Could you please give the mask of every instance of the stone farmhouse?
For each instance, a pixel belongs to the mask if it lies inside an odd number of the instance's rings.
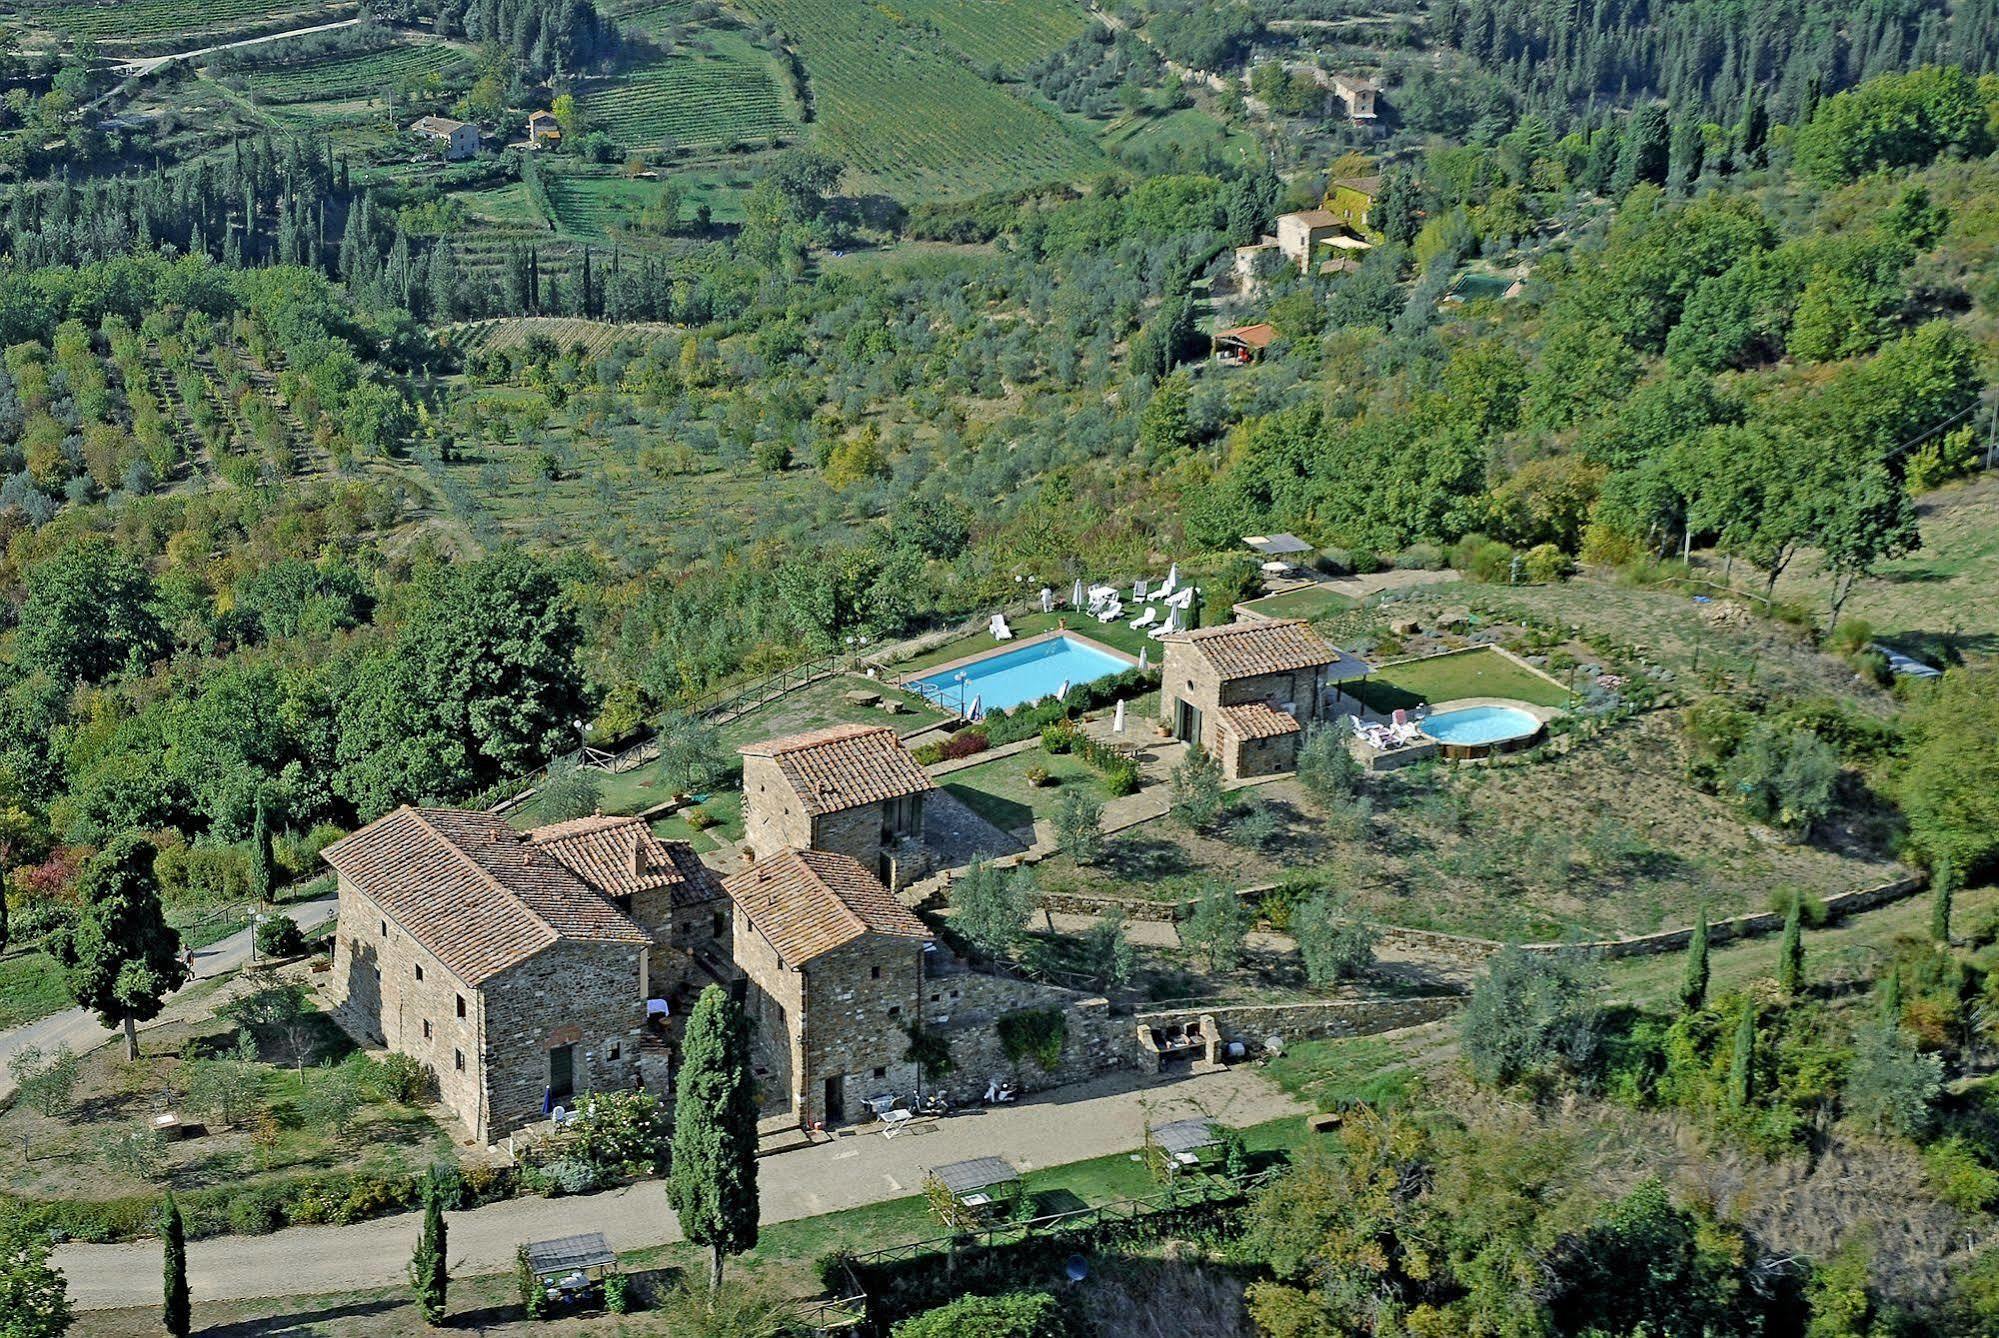
[[[735,958],[747,981],[745,1004],[756,1026],[759,1071],[766,1113],[788,1112],[803,1126],[844,1123],[871,1095],[912,1092],[919,1085],[916,1065],[908,1059],[908,1027],[920,1020],[930,931],[866,866],[847,854],[816,850],[793,850],[757,862],[726,880],[724,886],[735,907]]]
[[[335,1016],[357,1037],[415,1056],[433,1073],[442,1100],[481,1141],[493,1141],[590,1091],[664,1086],[663,1055],[647,1046],[647,1000],[690,985],[699,961],[727,954],[721,885],[687,846],[656,839],[640,819],[592,818],[522,834],[489,813],[403,807],[325,849],[323,856],[337,873],[339,906],[329,998]]]
[[[935,788],[928,774],[913,759],[892,727],[851,723],[742,747],[745,833],[753,860],[767,860],[786,850],[819,850],[847,855],[869,869],[893,891],[928,872],[929,854],[923,842],[925,797]]]
[[[1294,770],[1304,725],[1340,711],[1344,702],[1336,685],[1370,672],[1366,662],[1341,654],[1299,620],[1253,620],[1170,634],[1163,638],[1161,721],[1175,737],[1201,746],[1220,761],[1225,778],[1235,780]]]
[[[481,134],[476,125],[441,116],[427,115],[414,122],[410,127],[410,133],[418,138],[444,144],[444,156],[449,160],[462,160],[476,156],[480,148]]]

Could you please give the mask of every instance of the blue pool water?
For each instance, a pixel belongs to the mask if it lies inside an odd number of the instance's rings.
[[[1481,706],[1448,711],[1426,717],[1419,725],[1423,733],[1440,742],[1454,744],[1483,744],[1501,742],[1530,735],[1540,728],[1540,721],[1530,713],[1516,708],[1499,706]]]
[[[999,651],[971,663],[936,672],[908,683],[909,688],[949,709],[963,711],[977,698],[983,711],[1002,710],[1054,694],[1065,681],[1073,686],[1120,673],[1132,666],[1128,662],[1076,638],[1061,635],[1033,645]]]

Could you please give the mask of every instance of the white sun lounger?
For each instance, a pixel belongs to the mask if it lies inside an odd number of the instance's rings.
[[[1377,751],[1384,750],[1392,745],[1394,741],[1389,731],[1381,726],[1363,722],[1358,716],[1348,716],[1355,735]]]
[[[1012,639],[1014,634],[1007,623],[1004,615],[995,613],[991,618],[989,624],[990,634],[997,640],[1002,641]]]
[[[1097,614],[1098,621],[1107,623],[1116,620],[1122,616],[1124,609],[1123,603],[1115,598],[1102,607]]]
[[[1127,625],[1133,630],[1141,630],[1154,625],[1158,620],[1158,610],[1148,607],[1141,616]]]

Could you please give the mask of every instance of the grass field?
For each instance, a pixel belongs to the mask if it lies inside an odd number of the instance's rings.
[[[1566,706],[1572,694],[1542,676],[1522,668],[1495,651],[1486,648],[1382,668],[1364,681],[1342,685],[1342,690],[1381,712],[1470,697],[1508,698],[1546,707]]]
[[[1104,166],[1097,147],[1072,134],[1055,115],[1015,98],[938,48],[923,34],[902,30],[881,11],[836,0],[746,0],[755,18],[776,24],[798,45],[812,83],[819,137],[852,168],[848,189],[876,189],[903,198],[956,198],[1047,180],[1071,179]]]
[[[1036,748],[950,774],[940,781],[941,787],[999,829],[1017,834],[1030,832],[1037,815],[1051,813],[1062,795],[1079,788],[1101,803],[1110,797],[1100,777],[1072,754],[1051,754]],[[1035,767],[1048,771],[1052,783],[1042,788],[1029,783],[1026,773]]]
[[[543,176],[558,228],[569,235],[592,240],[611,240],[613,236],[639,226],[642,211],[658,202],[662,191],[658,181],[616,175],[549,170]]]
[[[116,3],[14,6],[37,24],[77,36],[106,39],[140,39],[169,36],[180,32],[201,33],[251,21],[260,22],[294,14],[303,18],[327,12],[326,4],[284,3],[271,0],[120,0]]]
[[[56,960],[39,949],[14,952],[0,959],[0,1029],[17,1027],[70,1007],[71,1000],[65,987],[62,970]]]
[[[603,130],[627,150],[657,149],[676,145],[729,143],[795,131],[797,121],[773,74],[771,57],[734,29],[708,29],[690,44],[661,58],[603,80],[590,81],[580,102],[588,124]]]
[[[622,324],[569,317],[510,317],[470,322],[450,328],[449,335],[453,345],[465,351],[510,350],[521,347],[536,333],[553,340],[564,351],[580,345],[593,355],[600,355],[622,341],[632,340],[645,341],[660,338],[679,338],[682,328],[664,323],[638,323]]]
[[[1141,157],[1156,146],[1180,152],[1199,149],[1226,160],[1241,160],[1260,151],[1254,138],[1231,127],[1201,108],[1189,107],[1162,113],[1117,118],[1099,134],[1101,144],[1119,154]]]
[[[441,72],[463,57],[463,53],[440,42],[401,44],[384,50],[336,56],[250,71],[244,79],[249,89],[262,103],[283,104],[383,97],[410,76]]]
[[[1082,32],[1091,21],[1079,0],[902,0],[892,7],[909,19],[934,25],[945,41],[978,64],[995,64],[1014,74],[1062,47]]]
[[[1356,600],[1321,587],[1309,586],[1247,602],[1243,607],[1271,618],[1288,618],[1316,619],[1354,607]]]

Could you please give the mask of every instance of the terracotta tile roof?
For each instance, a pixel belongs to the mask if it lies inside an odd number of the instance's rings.
[[[1350,189],[1371,199],[1379,197],[1381,191],[1382,177],[1374,176],[1346,177],[1334,179],[1333,186]]]
[[[1224,680],[1285,672],[1337,663],[1342,656],[1300,620],[1264,620],[1232,623],[1171,634],[1162,640],[1187,645],[1214,667]]]
[[[1213,335],[1213,340],[1236,339],[1250,347],[1265,348],[1277,338],[1277,330],[1268,323],[1255,324],[1217,329]]]
[[[1281,216],[1280,221],[1285,218],[1297,220],[1301,225],[1311,229],[1336,226],[1344,222],[1341,216],[1323,208],[1308,209]]]
[[[822,815],[934,789],[930,776],[913,759],[892,727],[847,723],[784,738],[744,746],[738,751],[747,756],[773,759],[802,802],[807,814]]]
[[[322,858],[468,985],[477,985],[563,939],[641,945],[651,942],[644,930],[562,864],[514,831],[504,820],[487,812],[402,807],[325,849]]]
[[[723,887],[753,925],[769,942],[787,967],[796,967],[871,932],[925,940],[932,937],[926,927],[870,872],[851,857],[829,851],[788,851],[727,878]]]
[[[1218,708],[1227,729],[1242,740],[1255,740],[1278,737],[1300,731],[1301,727],[1296,718],[1269,702],[1257,702]]]
[[[648,823],[641,817],[597,815],[531,829],[526,837],[591,887],[614,899],[641,891],[669,889],[674,907],[699,905],[723,897],[720,881],[686,842],[663,840],[654,835]]]

